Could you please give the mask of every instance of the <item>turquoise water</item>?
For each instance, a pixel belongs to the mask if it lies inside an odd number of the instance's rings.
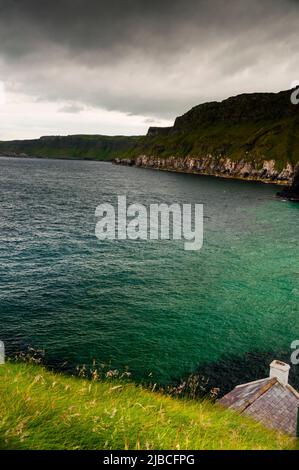
[[[76,161],[0,158],[1,213],[0,232],[0,338],[5,340],[9,355],[29,347],[44,349],[47,363],[72,370],[78,364],[92,364],[93,358],[114,368],[129,368],[136,379],[152,376],[153,381],[167,382],[194,371],[202,364],[215,364],[227,356],[237,358],[241,363],[247,352],[290,351],[290,342],[299,338],[298,306],[299,302],[299,252],[298,247],[299,205],[275,199],[276,186],[116,166],[106,163]],[[201,251],[185,252],[181,241],[98,241],[94,235],[96,206],[103,202],[115,202],[118,194],[127,196],[129,202],[204,203],[204,245]]]

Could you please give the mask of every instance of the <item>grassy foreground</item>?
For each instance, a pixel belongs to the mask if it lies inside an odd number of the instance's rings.
[[[296,441],[283,435],[265,429],[257,423],[220,408],[208,402],[174,399],[158,393],[149,391],[133,384],[112,381],[92,382],[85,379],[68,377],[50,372],[39,366],[19,363],[8,363],[0,367],[0,449],[182,449],[293,449]]]

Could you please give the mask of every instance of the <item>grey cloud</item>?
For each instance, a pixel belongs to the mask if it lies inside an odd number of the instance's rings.
[[[78,102],[91,106],[157,118],[172,118],[202,101],[221,98],[246,91],[276,90],[286,88],[291,81],[299,78],[297,43],[297,32],[299,16],[298,2],[294,0],[171,0],[119,0],[99,1],[64,0],[50,2],[39,0],[0,0],[0,48],[1,78],[7,82],[7,87],[16,89],[42,100]]]
[[[156,123],[156,120],[151,118],[147,118],[142,121],[146,124],[151,124]]]
[[[79,113],[85,109],[84,106],[74,103],[70,103],[68,104],[67,104],[58,109],[58,112],[65,113],[69,113],[74,114]]]

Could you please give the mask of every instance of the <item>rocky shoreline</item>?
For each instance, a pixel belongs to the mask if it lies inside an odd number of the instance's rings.
[[[6,152],[0,152],[0,157],[18,158],[34,158],[36,157],[31,157],[25,153]],[[37,156],[36,158],[38,158]]]
[[[216,158],[210,155],[203,157],[170,157],[164,158],[151,156],[141,155],[135,159],[126,158],[122,159],[116,158],[113,163],[117,164],[170,171],[196,174],[203,175],[221,177],[278,184],[281,185],[291,185],[294,176],[295,170],[291,164],[287,164],[281,171],[276,168],[274,160],[265,160],[261,163],[255,163],[244,160],[233,161],[229,158],[223,157]]]

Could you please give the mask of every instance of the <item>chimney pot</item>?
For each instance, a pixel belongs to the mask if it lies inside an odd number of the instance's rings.
[[[290,365],[281,361],[277,360],[273,360],[270,365],[270,378],[277,378],[281,384],[286,385],[288,384],[288,377],[289,375]]]

